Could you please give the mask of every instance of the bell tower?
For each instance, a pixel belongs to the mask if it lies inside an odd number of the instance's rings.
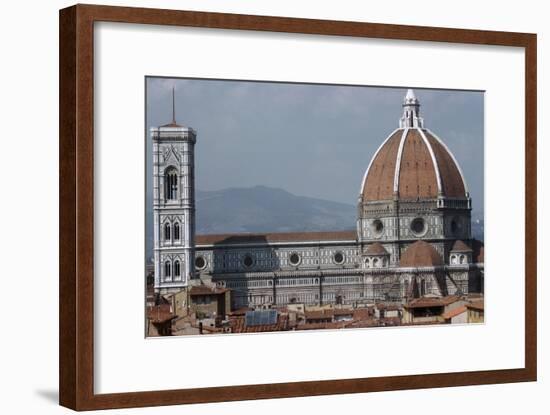
[[[180,125],[176,122],[175,99],[175,92],[172,88],[172,119],[170,123],[150,129],[153,146],[153,194],[154,236],[154,264],[155,290],[161,294],[177,291],[187,286],[190,279],[194,278],[195,270],[194,260],[195,254],[195,201],[194,178],[194,146],[196,142],[196,132],[191,128]]]

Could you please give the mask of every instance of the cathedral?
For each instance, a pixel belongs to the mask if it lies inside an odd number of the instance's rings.
[[[420,113],[420,103],[412,90],[408,90],[402,104],[402,115],[395,130],[385,138],[366,167],[357,201],[356,231],[195,235],[194,156],[197,133],[191,128],[177,124],[173,110],[172,123],[150,129],[153,146],[154,292],[164,295],[207,284],[231,292],[231,309],[248,307],[253,308],[285,306],[291,304],[319,305],[344,304],[356,306],[381,301],[403,303],[419,297],[463,296],[483,292],[484,264],[482,242],[471,238],[471,200],[467,184],[457,161],[442,139],[426,127]]]

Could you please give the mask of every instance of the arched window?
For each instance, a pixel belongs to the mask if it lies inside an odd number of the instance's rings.
[[[373,261],[373,268],[377,268],[379,265],[379,260],[378,258],[374,258]]]
[[[165,278],[171,278],[171,265],[170,261],[166,260],[164,265],[165,271]]]
[[[180,264],[179,260],[176,260],[174,263],[174,275],[176,278],[180,277]]]
[[[166,241],[170,241],[171,239],[171,232],[170,225],[167,221],[164,226],[164,237]]]
[[[177,221],[174,225],[174,240],[180,241],[180,227],[178,222]]]
[[[177,197],[178,183],[178,176],[176,168],[170,166],[165,173],[164,182],[165,200],[176,200],[178,196]]]

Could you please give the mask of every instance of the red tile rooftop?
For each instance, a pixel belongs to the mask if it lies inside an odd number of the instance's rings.
[[[178,317],[170,311],[171,307],[165,304],[160,305],[148,307],[147,312],[147,316],[149,320],[153,323],[163,323],[171,320]]]
[[[333,309],[327,309],[323,310],[317,310],[307,311],[306,309],[305,315],[306,319],[325,319],[329,318],[330,319],[334,316],[335,312]]]
[[[202,286],[203,285],[199,286],[195,286],[191,287],[190,294],[191,296],[198,295],[211,295],[222,294],[230,290],[226,288]]]
[[[370,319],[366,320],[362,320],[349,322],[346,328],[368,328],[381,326],[379,320],[373,319]]]
[[[353,316],[354,320],[362,320],[370,318],[373,313],[373,309],[371,308],[359,308],[353,310]]]
[[[467,308],[479,311],[484,311],[484,301],[482,300],[475,300],[468,304],[466,304],[466,306]]]
[[[389,303],[378,303],[377,302],[376,307],[378,310],[393,311],[397,311],[402,309],[402,306],[397,304]]]
[[[248,307],[244,307],[232,311],[228,313],[228,316],[243,316],[245,315],[247,311],[253,311],[253,309]]]
[[[404,308],[415,308],[432,307],[436,307],[445,306],[453,303],[459,300],[461,298],[457,296],[447,296],[445,297],[425,297],[417,298],[412,300],[408,303],[403,305]]]
[[[461,240],[456,240],[453,245],[451,249],[451,252],[472,252],[472,249],[468,246]]]
[[[427,267],[440,266],[444,264],[442,258],[434,247],[430,244],[422,240],[419,240],[410,245],[401,256],[399,263],[401,267]]]
[[[335,316],[348,315],[354,315],[354,310],[350,308],[338,308],[334,309],[334,314]]]
[[[450,319],[459,315],[467,311],[466,305],[465,307],[464,305],[455,308],[443,314],[442,317],[445,319]]]
[[[253,243],[260,244],[264,244],[280,242],[299,242],[338,241],[355,241],[357,236],[356,231],[334,231],[332,232],[297,232],[275,233],[254,233],[198,235],[195,238],[195,244],[200,245],[227,244],[249,244]]]
[[[365,252],[366,255],[388,255],[388,254],[387,250],[378,242],[376,242],[368,246],[367,250]]]
[[[279,314],[277,318],[277,323],[273,324],[263,325],[247,326],[246,323],[245,317],[240,316],[236,317],[230,317],[230,324],[233,333],[247,333],[266,332],[281,331],[288,330],[288,316]]]

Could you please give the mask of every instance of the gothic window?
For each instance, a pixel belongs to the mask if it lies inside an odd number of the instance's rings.
[[[164,265],[165,271],[165,278],[171,278],[171,265],[170,261],[166,260]]]
[[[174,225],[174,240],[180,241],[180,227],[178,222],[177,221]]]
[[[379,260],[378,258],[374,258],[373,261],[373,268],[377,268],[379,265]]]
[[[176,278],[180,277],[181,273],[180,268],[180,264],[179,260],[176,260],[174,263],[174,275]]]
[[[171,232],[170,225],[167,221],[164,226],[164,237],[165,241],[170,241],[171,239]]]
[[[178,183],[178,177],[176,168],[170,166],[165,173],[164,182],[165,200],[176,200],[178,196],[177,197]]]

